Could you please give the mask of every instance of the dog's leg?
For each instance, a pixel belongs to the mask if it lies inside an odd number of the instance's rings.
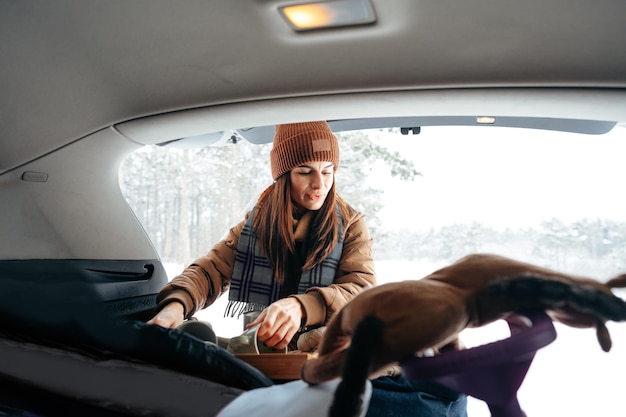
[[[342,379],[337,388],[329,412],[328,417],[356,417],[361,413],[363,404],[363,397],[367,380],[373,369],[373,364],[382,344],[383,330],[383,322],[375,316],[366,316],[358,325],[353,336],[351,345],[347,350],[342,372]]]
[[[487,288],[487,295],[493,299],[507,300],[522,309],[539,309],[546,310],[556,320],[573,327],[595,327],[599,344],[604,351],[609,352],[612,343],[610,335],[604,323],[609,320],[618,322],[626,320],[626,303],[620,298],[596,287],[584,284],[580,285],[570,282],[554,280],[549,280],[539,276],[519,276],[492,281]],[[613,284],[621,284],[621,280],[615,280]]]

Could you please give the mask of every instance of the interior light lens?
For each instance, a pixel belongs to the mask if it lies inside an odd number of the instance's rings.
[[[284,6],[279,8],[280,13],[282,14],[293,29],[297,31],[303,31],[335,27],[369,24],[374,23],[376,20],[374,12],[369,0],[335,0],[331,1],[313,2],[303,4]]]
[[[476,118],[476,122],[480,124],[494,124],[495,122],[495,117],[489,116],[479,116]]]

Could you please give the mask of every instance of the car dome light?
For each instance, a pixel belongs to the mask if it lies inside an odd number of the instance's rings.
[[[284,6],[279,8],[280,12],[295,31],[305,31],[336,27],[340,27],[369,24],[374,23],[376,19],[373,8],[368,0],[335,0],[329,1],[313,2],[295,5]]]
[[[494,124],[495,122],[495,117],[489,116],[479,116],[476,118],[476,122],[480,124]]]

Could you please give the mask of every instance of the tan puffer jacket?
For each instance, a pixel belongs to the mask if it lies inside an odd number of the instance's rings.
[[[330,318],[353,298],[363,290],[376,284],[374,261],[372,257],[372,240],[363,215],[352,208],[348,206],[349,216],[344,220],[345,234],[343,251],[333,284],[327,287],[312,287],[304,294],[292,295],[301,302],[305,311],[306,319],[304,326],[314,326],[326,324]],[[209,306],[229,288],[239,236],[247,219],[243,220],[229,230],[228,234],[221,240],[205,255],[197,259],[180,274],[170,281],[156,297],[159,310],[172,301],[179,301],[185,306],[185,318],[193,316],[196,312]],[[305,239],[310,217],[305,215],[298,221],[294,220],[296,240]]]

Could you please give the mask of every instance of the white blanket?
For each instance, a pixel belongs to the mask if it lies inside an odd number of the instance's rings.
[[[340,379],[336,379],[325,383],[313,386],[299,380],[263,388],[259,388],[244,392],[220,411],[216,417],[319,417],[327,415]],[[364,417],[367,411],[372,392],[372,384],[367,380],[363,401],[363,406],[360,417]]]

